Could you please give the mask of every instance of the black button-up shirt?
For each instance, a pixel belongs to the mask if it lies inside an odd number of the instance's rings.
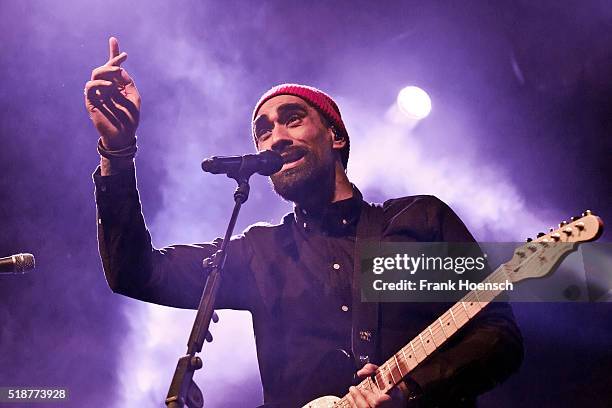
[[[353,268],[356,226],[364,203],[357,189],[352,198],[331,204],[320,213],[310,214],[298,207],[278,225],[253,225],[231,241],[216,307],[251,311],[265,402],[298,407],[318,396],[312,378],[341,378],[339,365],[323,368],[321,358],[336,350],[351,350],[351,280]],[[201,244],[171,246],[161,249],[153,248],[141,211],[134,172],[128,171],[116,175],[103,177],[95,172],[99,248],[107,280],[113,291],[145,301],[182,308],[197,308],[205,280],[201,261],[219,249],[220,240]],[[471,406],[476,395],[492,387],[518,368],[522,357],[522,340],[508,304],[496,303],[488,306],[430,359],[411,372],[410,376],[423,390],[429,405]],[[460,242],[473,241],[472,236],[448,206],[432,196],[414,196],[386,201],[383,206],[384,220],[382,239],[386,241],[441,241]],[[426,303],[383,303],[380,307],[380,363],[390,357],[448,308],[450,304]]]

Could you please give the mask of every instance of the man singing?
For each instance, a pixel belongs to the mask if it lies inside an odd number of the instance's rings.
[[[353,277],[356,240],[365,228],[382,241],[417,242],[421,241],[474,242],[472,235],[448,206],[432,196],[414,196],[388,200],[381,206],[366,204],[357,188],[348,180],[349,137],[337,106],[331,97],[314,87],[285,83],[266,92],[255,106],[252,121],[253,135],[257,151],[272,150],[282,155],[285,164],[271,179],[276,194],[295,204],[293,213],[287,214],[279,225],[253,226],[231,240],[216,307],[250,311],[252,315],[265,403],[276,407],[299,407],[331,390],[331,379],[344,379],[345,369],[336,357],[340,355],[350,362],[359,307]],[[141,211],[135,176],[136,131],[139,121],[140,97],[132,79],[121,66],[128,54],[120,53],[117,39],[109,38],[110,60],[94,70],[85,88],[85,104],[99,135],[100,166],[95,173],[99,249],[108,284],[114,292],[149,302],[181,308],[197,308],[206,279],[201,262],[220,247],[220,239],[208,243],[154,248]],[[413,371],[390,394],[351,386],[350,380],[340,380],[339,390],[354,407],[475,407],[477,396],[495,386],[517,370],[523,357],[522,340],[508,304],[492,302],[458,333]],[[389,358],[448,308],[449,304],[427,303],[381,303],[376,313],[375,331],[362,340],[375,342],[377,353],[362,359],[356,374],[363,379],[374,372],[379,364]]]

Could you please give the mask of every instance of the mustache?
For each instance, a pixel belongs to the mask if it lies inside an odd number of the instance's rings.
[[[308,153],[308,149],[304,147],[298,146],[289,146],[282,150],[277,152],[280,153],[284,163],[289,163],[298,160],[304,156]]]

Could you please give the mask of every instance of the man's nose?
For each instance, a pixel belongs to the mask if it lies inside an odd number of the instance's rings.
[[[272,132],[271,139],[271,149],[277,152],[283,152],[286,147],[293,144],[293,142],[289,134],[286,129],[282,126],[276,125]]]

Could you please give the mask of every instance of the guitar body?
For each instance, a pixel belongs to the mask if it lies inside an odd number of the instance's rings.
[[[333,408],[338,401],[340,401],[340,397],[330,396],[324,396],[314,400],[303,406],[303,408]]]
[[[350,386],[357,383],[355,375],[357,368],[350,353],[342,349],[335,349],[327,352],[320,358],[314,370],[305,383],[304,388],[300,394],[306,396],[302,403],[311,400],[315,397],[322,396],[344,395]],[[309,403],[312,404],[320,398]],[[320,405],[322,407],[326,407],[329,405]],[[311,405],[314,407],[320,407],[317,405]]]

